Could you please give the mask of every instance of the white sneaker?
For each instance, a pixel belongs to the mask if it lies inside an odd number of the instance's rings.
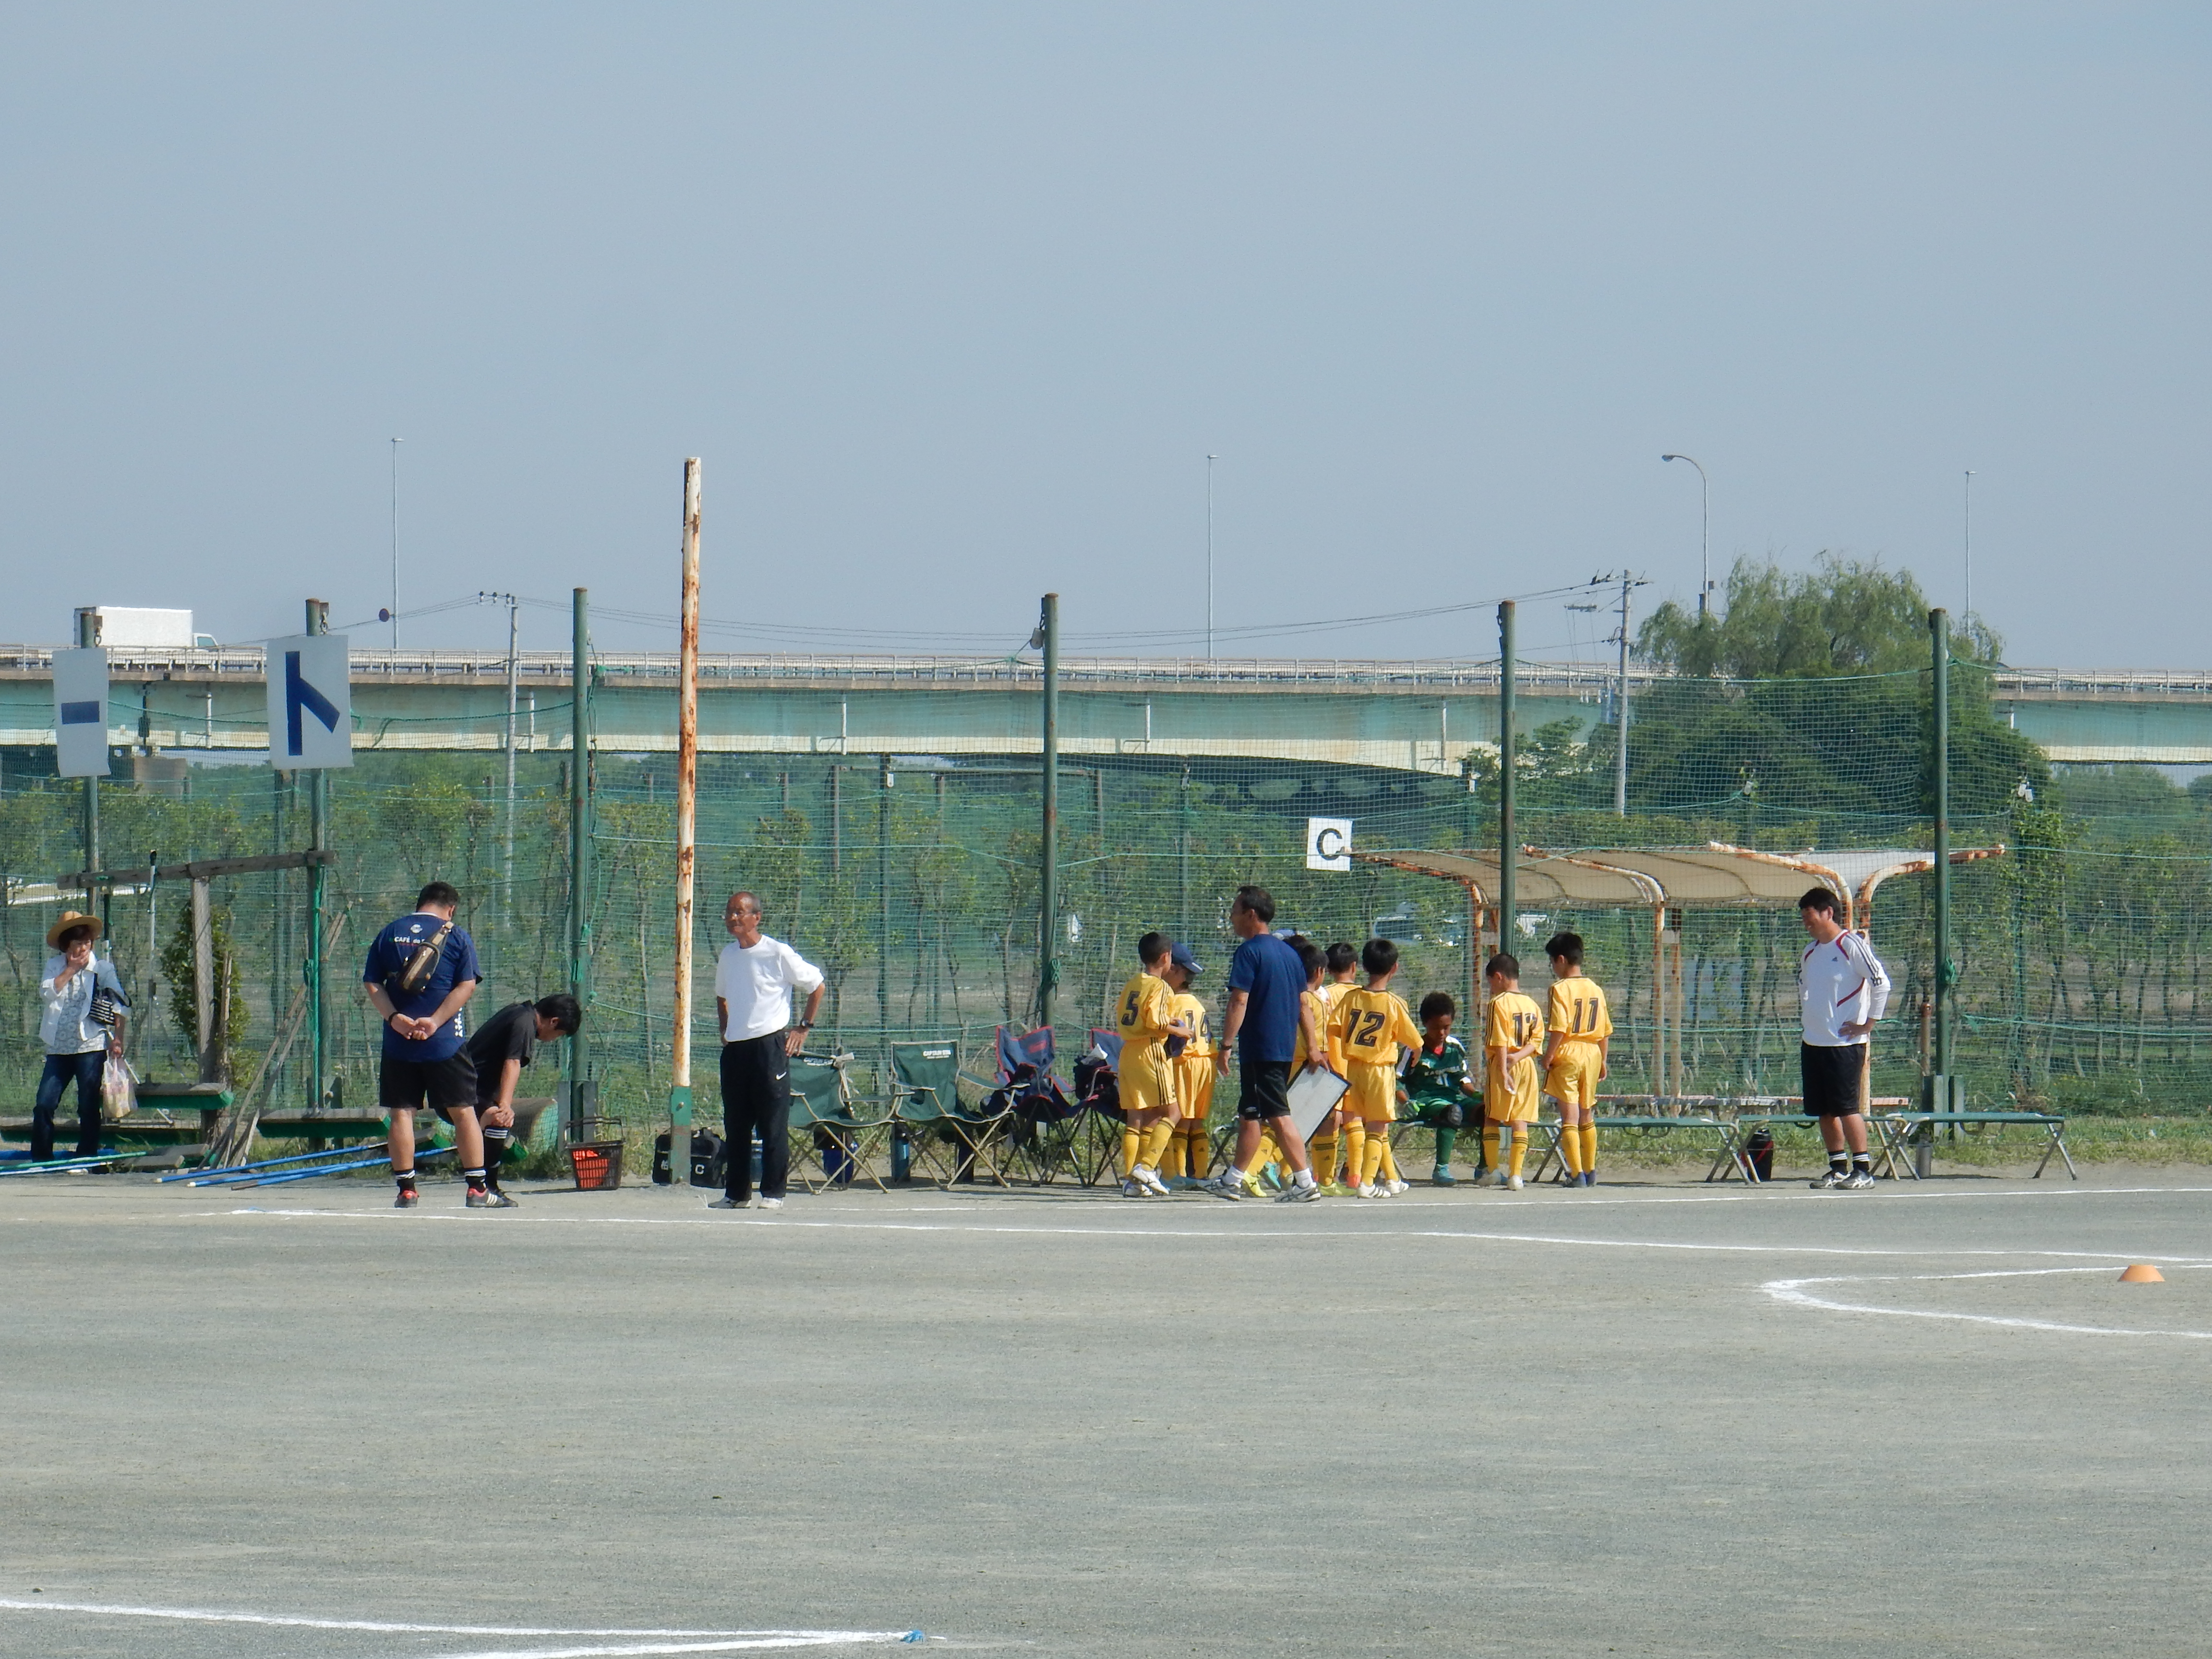
[[[1501,1188],[1507,1188],[1513,1179],[1504,1169],[1499,1169],[1494,1174],[1494,1184]]]
[[[1152,1194],[1163,1196],[1169,1195],[1170,1190],[1154,1170],[1147,1167],[1139,1165],[1133,1172],[1133,1181]]]
[[[784,1206],[785,1202],[782,1199],[763,1196],[757,1200],[757,1207],[764,1210],[781,1210]]]
[[[1356,1188],[1356,1196],[1364,1199],[1374,1199],[1385,1195],[1379,1185],[1367,1184]]]
[[[750,1208],[753,1201],[750,1199],[739,1200],[726,1196],[714,1200],[708,1206],[711,1208],[735,1210]]]
[[[1247,1196],[1242,1181],[1235,1179],[1233,1171],[1224,1171],[1221,1176],[1203,1184],[1200,1190],[1217,1198],[1234,1201],[1241,1200]]]
[[[1522,1177],[1517,1176],[1512,1176],[1507,1178],[1506,1184],[1510,1191],[1518,1191],[1522,1190],[1523,1182]]]
[[[1133,1176],[1124,1180],[1121,1187],[1121,1195],[1126,1198],[1145,1198],[1151,1195],[1148,1189]]]
[[[1410,1190],[1409,1184],[1402,1180],[1392,1180],[1383,1183],[1384,1195],[1391,1197],[1401,1195]]]

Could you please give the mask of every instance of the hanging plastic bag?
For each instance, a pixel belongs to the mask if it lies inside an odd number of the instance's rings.
[[[137,1079],[127,1060],[112,1055],[103,1069],[101,1088],[101,1115],[104,1121],[112,1123],[128,1116],[135,1111]]]

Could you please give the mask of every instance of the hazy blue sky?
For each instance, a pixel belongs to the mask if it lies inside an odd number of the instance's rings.
[[[390,436],[400,434],[402,609],[490,588],[672,614],[681,457],[705,457],[708,615],[789,628],[884,630],[853,642],[995,651],[1023,639],[1042,591],[1058,588],[1074,647],[1202,623],[1206,453],[1214,452],[1221,626],[1494,600],[1628,562],[1686,599],[1697,579],[1698,478],[1658,454],[1685,449],[1711,471],[1714,559],[1843,550],[1913,568],[1938,602],[1960,602],[1961,471],[1976,470],[1976,601],[2023,664],[2201,665],[2206,600],[2212,13],[2179,5],[1397,5],[32,6],[0,9],[0,638],[60,639],[76,603],[187,605],[226,640],[292,631],[309,592],[349,622],[386,603]],[[1487,655],[1487,613],[1267,641],[1269,653]],[[504,643],[501,618],[466,610],[402,625],[406,643]],[[1563,649],[1570,619],[1553,600],[1526,607],[1525,648]],[[666,644],[663,630],[608,623],[604,644]],[[562,643],[560,616],[528,612],[526,643]]]

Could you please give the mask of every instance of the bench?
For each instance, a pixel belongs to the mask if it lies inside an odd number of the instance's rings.
[[[1607,1115],[1593,1114],[1592,1123],[1601,1133],[1629,1131],[1650,1135],[1686,1131],[1712,1135],[1717,1142],[1717,1158],[1706,1180],[1726,1179],[1723,1166],[1733,1164],[1747,1181],[1755,1179],[1744,1164],[1734,1123],[1720,1117],[1642,1114]],[[1561,1152],[1560,1123],[1555,1119],[1545,1119],[1536,1124],[1549,1138],[1534,1172],[1526,1178],[1532,1182],[1540,1181],[1556,1159],[1564,1176],[1565,1161]]]
[[[2031,1178],[2040,1178],[2054,1153],[2061,1158],[2073,1179],[2080,1178],[2063,1139],[2064,1116],[2053,1114],[2022,1111],[1973,1111],[1947,1113],[1920,1111],[1890,1111],[1875,1115],[1873,1120],[1881,1139],[1881,1157],[1886,1171],[1894,1178],[1919,1177],[1911,1154],[1922,1133],[1930,1135],[1937,1127],[1961,1127],[1977,1132],[1988,1127],[2028,1127],[2043,1130],[2045,1139],[2042,1158]]]

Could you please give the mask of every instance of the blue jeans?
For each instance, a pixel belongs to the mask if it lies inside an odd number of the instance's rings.
[[[32,1132],[31,1151],[33,1161],[48,1161],[54,1157],[54,1115],[70,1081],[74,1079],[77,1088],[79,1127],[76,1150],[77,1156],[88,1156],[99,1152],[101,1137],[101,1087],[106,1055],[105,1049],[75,1054],[47,1054],[36,1095]]]

